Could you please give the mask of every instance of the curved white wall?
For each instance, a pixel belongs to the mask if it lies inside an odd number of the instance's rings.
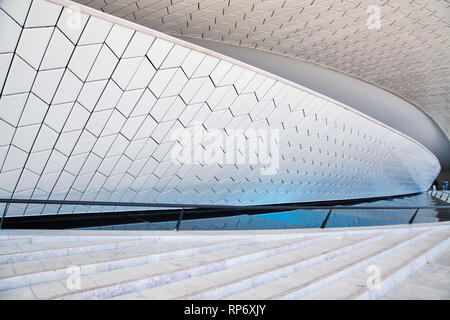
[[[347,105],[394,128],[421,143],[438,158],[443,170],[450,170],[450,142],[442,129],[422,110],[400,97],[382,88],[341,72],[298,59],[266,51],[220,42],[190,37],[180,36],[181,39],[218,52],[267,71],[327,96]]]
[[[31,3],[8,0],[0,4],[0,29],[7,31],[0,34],[0,132],[0,197],[80,200],[239,204],[259,204],[373,197],[411,193],[426,190],[440,170],[439,163],[432,153],[412,139],[353,109],[291,82],[205,49],[87,8],[62,8],[71,2],[35,0]],[[193,127],[226,140],[243,137],[236,129],[245,130],[245,142],[240,150],[243,154],[255,147],[266,144],[270,153],[264,154],[262,149],[252,155],[255,162],[210,161],[194,163],[181,163],[180,158],[174,157],[175,151],[198,150],[174,133],[189,132]],[[9,207],[8,216],[98,211],[111,209],[29,205]],[[220,153],[224,159],[234,159],[235,149],[223,145],[208,147],[208,141],[200,140],[202,148]],[[268,137],[249,137],[250,129],[273,134]],[[270,167],[276,170],[263,171]]]

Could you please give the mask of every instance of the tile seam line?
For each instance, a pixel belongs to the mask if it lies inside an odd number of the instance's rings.
[[[215,57],[243,68],[249,70],[256,72],[274,80],[281,82],[325,100],[366,119],[416,144],[433,157],[441,169],[440,162],[434,154],[422,144],[414,139],[399,131],[345,104],[288,80],[253,66],[206,48],[190,43],[186,41],[155,30],[106,13],[68,0],[44,0],[65,7],[78,7],[81,13],[84,13],[124,27],[130,28],[142,33],[165,40],[184,47],[210,56]]]

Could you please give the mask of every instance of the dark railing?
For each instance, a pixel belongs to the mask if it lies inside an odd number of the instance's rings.
[[[270,210],[279,211],[287,211],[303,209],[304,210],[329,210],[320,228],[325,228],[328,221],[333,210],[362,210],[366,209],[375,210],[394,210],[413,209],[415,210],[408,223],[412,225],[420,209],[449,209],[450,205],[432,206],[352,206],[336,205],[332,206],[310,205],[295,204],[275,205],[220,205],[198,204],[153,203],[131,202],[84,201],[61,200],[27,199],[0,199],[0,203],[6,203],[5,208],[2,215],[0,223],[1,230],[10,204],[31,204],[54,205],[69,205],[92,206],[136,207],[141,208],[170,208],[181,209],[178,218],[176,226],[177,232],[180,228],[181,222],[186,209],[219,209],[226,212],[241,211],[266,211]]]

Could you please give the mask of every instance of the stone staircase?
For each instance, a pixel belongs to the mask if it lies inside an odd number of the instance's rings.
[[[352,228],[242,231],[133,231],[65,230],[0,230],[0,299],[234,299],[374,299],[383,298],[389,291],[436,258],[449,250],[450,223],[426,224]],[[450,288],[446,288],[446,298],[450,299]]]

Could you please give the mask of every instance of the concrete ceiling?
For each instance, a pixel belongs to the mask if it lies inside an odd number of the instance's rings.
[[[431,150],[436,154],[448,152],[448,138],[450,134],[450,41],[450,4],[448,0],[307,0],[139,0],[77,0],[75,1],[131,21],[171,35],[211,40],[274,53],[312,63],[356,77],[390,91],[406,100],[427,114],[442,130],[444,139],[439,141],[439,145],[447,145],[442,151]],[[448,161],[440,157],[443,168],[449,168]],[[379,12],[379,26],[376,19]]]

